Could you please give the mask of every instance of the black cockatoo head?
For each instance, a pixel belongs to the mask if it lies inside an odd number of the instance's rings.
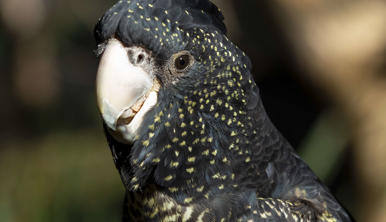
[[[216,183],[210,179],[221,169],[221,177],[234,179],[234,167],[241,168],[250,161],[247,146],[256,139],[259,122],[266,119],[258,116],[262,111],[257,88],[250,74],[250,62],[243,52],[227,39],[222,15],[216,6],[207,0],[132,0],[118,2],[100,19],[95,29],[95,35],[101,56],[97,79],[97,91],[98,105],[105,124],[106,134],[122,179],[127,189],[134,190],[142,187],[149,180],[161,187],[183,187],[187,184],[198,183],[205,185]]]

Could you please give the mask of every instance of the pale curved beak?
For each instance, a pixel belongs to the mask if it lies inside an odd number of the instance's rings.
[[[139,109],[146,104],[146,98],[149,97],[149,92],[153,87],[154,75],[148,71],[150,64],[146,64],[146,61],[137,62],[136,58],[131,58],[137,56],[138,47],[132,49],[124,47],[121,42],[115,39],[110,39],[106,47],[100,62],[97,74],[96,84],[98,108],[109,130],[118,131],[120,118],[126,118],[131,115],[132,115],[133,109]],[[140,55],[146,58],[150,56],[146,54],[145,55],[143,49]],[[125,123],[128,126],[132,119],[131,117],[130,121]],[[155,105],[154,97],[151,105]],[[127,53],[129,49],[131,53]],[[138,104],[142,105],[140,108]]]

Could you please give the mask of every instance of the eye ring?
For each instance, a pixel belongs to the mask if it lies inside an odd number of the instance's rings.
[[[194,58],[190,53],[189,51],[182,51],[173,55],[170,60],[169,65],[170,72],[173,74],[177,74],[185,72],[194,64]]]

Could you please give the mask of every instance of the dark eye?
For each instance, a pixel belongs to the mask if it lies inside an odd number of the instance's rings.
[[[181,55],[176,58],[175,61],[175,68],[179,71],[181,71],[187,68],[190,64],[190,58],[191,60],[190,56],[185,54],[186,55]]]
[[[192,55],[191,55],[189,51],[180,51],[172,56],[169,62],[169,69],[171,73],[171,74],[176,75],[180,74],[184,72],[193,65],[194,61],[194,59]]]

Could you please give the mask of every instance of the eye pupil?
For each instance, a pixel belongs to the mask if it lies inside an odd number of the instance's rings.
[[[180,56],[176,59],[175,64],[176,69],[181,70],[185,69],[189,64],[190,57],[189,56],[189,55],[182,55]]]
[[[186,63],[186,62],[181,56],[179,59],[179,64],[180,66],[184,66]]]

